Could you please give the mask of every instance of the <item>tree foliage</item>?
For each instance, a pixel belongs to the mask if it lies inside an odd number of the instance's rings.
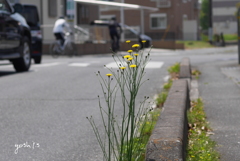
[[[209,25],[209,0],[202,0],[201,8],[200,17],[200,25],[202,29],[203,30],[204,30],[208,29]]]

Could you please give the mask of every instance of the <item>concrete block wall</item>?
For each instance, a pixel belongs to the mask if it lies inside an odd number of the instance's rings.
[[[180,67],[180,79],[174,81],[172,86],[170,90],[166,101],[164,104],[162,112],[159,118],[147,145],[146,154],[146,161],[162,161],[169,160],[180,161],[184,161],[186,157],[187,136],[188,132],[187,119],[186,110],[190,107],[189,90],[189,83],[191,78],[190,67],[190,62],[188,58],[183,58]]]

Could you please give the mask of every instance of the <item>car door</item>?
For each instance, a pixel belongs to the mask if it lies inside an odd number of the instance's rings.
[[[21,37],[19,31],[19,23],[16,19],[12,18],[12,9],[9,4],[6,0],[0,0],[0,49],[10,49],[15,48],[19,46]]]

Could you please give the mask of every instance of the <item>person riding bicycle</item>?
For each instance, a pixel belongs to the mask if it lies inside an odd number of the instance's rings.
[[[110,35],[112,42],[112,49],[115,53],[118,49],[119,51],[119,45],[120,35],[122,32],[122,28],[116,20],[116,18],[114,17],[112,18],[111,19],[111,20],[108,26]]]
[[[54,25],[53,32],[54,36],[55,34],[56,40],[61,40],[61,46],[63,47],[65,40],[65,34],[66,30],[71,33],[72,33],[71,29],[69,25],[66,21],[64,17],[65,16],[60,16],[58,20],[57,19]]]

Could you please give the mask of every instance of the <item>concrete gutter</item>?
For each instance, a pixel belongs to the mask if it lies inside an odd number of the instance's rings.
[[[189,87],[191,87],[191,71],[190,60],[187,58],[183,58],[180,64],[180,79],[174,81],[172,86],[170,90],[166,101],[164,104],[162,112],[156,124],[152,134],[147,145],[146,156],[145,161],[162,161],[164,160],[185,161],[186,155],[187,138],[188,134],[187,117],[186,113],[188,108],[190,107],[190,97],[189,95],[190,91]]]

